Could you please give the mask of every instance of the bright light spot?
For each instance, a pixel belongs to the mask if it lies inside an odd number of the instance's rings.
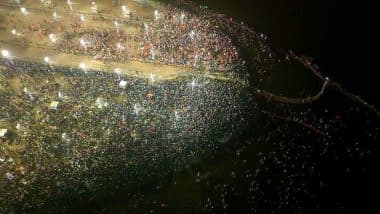
[[[130,12],[128,8],[126,8],[128,7],[124,5],[121,7],[124,17],[128,17],[130,14]]]
[[[116,68],[115,71],[115,73],[117,74],[119,81],[121,79],[120,76],[122,72],[120,68]]]
[[[151,73],[150,76],[151,82],[152,84],[155,80],[155,75]]]
[[[156,20],[160,18],[160,15],[157,9],[156,11],[155,9],[154,14]]]
[[[61,17],[59,16],[58,15],[55,11],[53,14],[53,17],[57,20]]]
[[[179,120],[180,118],[179,114],[177,110],[176,109],[174,113],[175,119],[175,120]]]
[[[61,136],[62,141],[67,142],[65,143],[69,143],[71,140],[69,135],[65,133],[64,132]]]
[[[94,2],[93,0],[91,9],[92,13],[97,13],[98,12],[98,8],[96,2]]]
[[[0,137],[5,137],[5,136],[8,131],[7,129],[0,129]],[[1,159],[0,158],[1,162],[5,161],[2,159]]]
[[[116,43],[117,49],[124,50],[125,49],[123,45],[121,43],[117,43],[117,45]]]
[[[80,20],[83,21],[85,21],[85,17],[82,13],[80,16]]]
[[[22,7],[21,6],[20,10],[25,16],[27,13],[26,8]]]
[[[80,40],[80,45],[84,47],[86,47],[87,42],[82,38]]]
[[[121,69],[120,68],[116,68],[115,71],[116,74],[121,74]]]
[[[190,84],[193,91],[195,87],[198,86],[198,85],[195,80],[192,80],[192,82]]]
[[[10,32],[14,35],[16,35],[16,30],[14,29]]]
[[[135,105],[134,103],[133,112],[137,117],[139,114],[139,112],[141,109],[137,103]]]
[[[125,89],[127,84],[128,83],[124,80],[122,80],[121,82],[120,80],[119,87]]]
[[[51,42],[55,43],[57,40],[57,36],[54,34],[49,34],[49,38],[51,41]]]
[[[115,21],[114,23],[117,30],[118,32],[120,28],[118,21]]]
[[[71,2],[71,0],[68,0],[67,3],[69,4],[70,10],[73,10],[72,5],[75,3]]]
[[[189,34],[192,40],[193,38],[194,40],[195,33],[194,29],[193,31],[192,29]]]
[[[44,60],[47,64],[48,63],[50,62],[50,58],[46,56],[45,55]]]
[[[86,70],[87,68],[86,64],[82,62],[82,63],[79,64],[79,68],[83,70]]]
[[[3,57],[8,58],[10,57],[10,54],[8,50],[2,50],[1,53]]]

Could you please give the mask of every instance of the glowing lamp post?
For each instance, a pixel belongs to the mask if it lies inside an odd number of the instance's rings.
[[[115,21],[114,23],[116,28],[116,31],[119,32],[120,28],[120,26],[118,22],[119,21]]]
[[[14,64],[11,58],[11,55],[9,51],[7,50],[2,50],[1,53],[2,57],[6,59],[9,59],[12,64]]]
[[[45,56],[44,58],[44,62],[48,64],[52,63],[51,62],[49,57]]]
[[[21,7],[20,10],[22,14],[27,15],[28,13],[28,12],[25,7]]]
[[[10,54],[8,50],[3,50],[1,51],[2,57],[9,59],[10,58]]]
[[[12,35],[19,36],[23,35],[19,33],[15,30],[17,29],[12,29],[11,31]]]
[[[123,16],[127,18],[127,16],[128,18],[130,14],[130,10],[126,7],[128,6],[123,5],[121,8],[122,10]]]
[[[92,4],[91,9],[92,13],[94,13],[94,14],[98,13],[98,7],[96,3],[96,2],[93,1],[91,4]]]
[[[154,14],[155,20],[158,20],[160,17],[160,15],[157,9],[156,11],[155,9]]]
[[[79,64],[79,68],[85,71],[87,71],[87,67],[86,64],[82,62],[82,63]]]
[[[73,9],[72,5],[74,4],[76,3],[74,3],[70,0],[68,0],[67,3],[69,5],[71,12]]]
[[[53,14],[54,19],[59,20],[60,18],[60,17],[55,11]]]
[[[57,39],[57,36],[54,34],[49,34],[49,39],[50,39],[52,43],[56,43]]]

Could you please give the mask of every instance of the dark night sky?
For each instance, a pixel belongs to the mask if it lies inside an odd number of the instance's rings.
[[[357,1],[353,2],[333,0],[252,0],[194,0],[201,3],[205,2],[210,7],[237,18],[254,27],[258,32],[262,32],[268,35],[270,43],[275,47],[294,50],[296,53],[312,57],[321,68],[323,74],[341,83],[343,87],[360,96],[380,109],[380,100],[378,95],[380,90],[379,83],[377,51],[376,47],[377,39],[374,33],[378,25],[375,13],[375,6],[367,1]],[[367,164],[370,169],[366,175],[359,173],[350,178],[343,180],[338,176],[337,169],[332,167],[328,178],[338,181],[333,185],[340,186],[327,193],[327,200],[333,201],[340,197],[345,198],[343,204],[330,207],[332,211],[341,205],[354,208],[351,212],[367,213],[363,210],[378,209],[378,197],[371,196],[378,193],[377,166],[372,162]],[[322,168],[329,168],[330,163]],[[357,163],[352,163],[355,167]],[[360,142],[365,144],[368,142]]]
[[[374,32],[377,25],[374,13],[374,5],[368,1],[356,1],[320,0],[236,0],[193,0],[196,2],[207,5],[212,8],[237,18],[255,27],[257,31],[267,34],[274,47],[292,49],[297,53],[312,57],[320,66],[324,74],[340,82],[344,87],[357,94],[379,107],[378,93],[380,89],[378,82],[376,60],[374,52],[375,40]]]

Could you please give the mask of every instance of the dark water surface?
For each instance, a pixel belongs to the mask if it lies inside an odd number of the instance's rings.
[[[243,21],[253,27],[259,32],[265,33],[273,47],[293,50],[297,53],[312,57],[321,68],[325,75],[332,77],[352,91],[360,95],[372,103],[379,104],[378,95],[379,87],[377,83],[379,79],[374,70],[376,66],[375,51],[372,47],[377,42],[374,35],[375,17],[374,5],[369,1],[352,1],[324,0],[320,1],[294,0],[285,1],[275,0],[238,0],[234,1],[220,0],[194,0],[194,2],[205,5]]]

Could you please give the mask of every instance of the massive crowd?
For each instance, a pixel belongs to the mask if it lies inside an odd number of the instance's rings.
[[[109,73],[93,71],[85,73],[79,69],[60,67],[51,67],[45,64],[29,63],[16,60],[11,61],[3,59],[0,80],[1,107],[0,112],[0,129],[7,129],[7,134],[0,138],[1,175],[0,180],[1,196],[0,201],[1,207],[9,208],[15,202],[30,206],[38,204],[50,196],[60,194],[56,191],[72,188],[76,191],[97,190],[109,178],[93,174],[97,170],[111,169],[121,172],[133,182],[138,182],[146,176],[163,171],[180,157],[181,161],[191,159],[227,140],[237,130],[240,119],[242,86],[237,82],[210,81],[199,76],[189,76],[173,81],[155,82]],[[127,85],[119,84],[123,80]],[[34,196],[37,190],[41,192]]]
[[[122,183],[126,185],[141,182],[150,175],[164,173],[180,162],[187,162],[229,140],[243,122],[241,112],[246,101],[242,96],[245,87],[238,81],[225,81],[211,80],[201,75],[186,74],[175,80],[154,82],[113,73],[107,73],[91,70],[85,72],[81,69],[55,66],[37,62],[27,62],[15,58],[11,59],[1,58],[0,67],[0,166],[0,212],[12,211],[13,207],[28,208],[35,206],[42,206],[45,201],[58,199],[66,192],[77,192],[81,194],[98,191],[115,179],[106,173],[120,172],[129,182]],[[237,49],[229,37],[205,16],[197,16],[171,6],[162,11],[155,12],[155,20],[137,20],[116,21],[114,27],[99,29],[84,27],[76,20],[68,27],[47,18],[42,23],[29,25],[28,30],[38,32],[42,38],[49,38],[56,51],[80,55],[87,55],[96,59],[106,61],[121,61],[131,60],[219,71],[229,71],[241,65]],[[126,32],[121,26],[137,26],[138,31]]]
[[[91,29],[79,26],[81,24],[71,24],[71,30],[65,32],[60,40],[56,43],[57,50],[74,54],[84,54],[89,55],[99,60],[106,60],[119,61],[132,60],[187,67],[198,68],[202,68],[213,71],[230,71],[242,62],[237,49],[229,36],[224,33],[222,27],[214,25],[213,21],[204,16],[196,16],[174,7],[169,7],[162,11],[157,12],[155,21],[139,22],[124,20],[116,21],[108,29]],[[139,29],[135,32],[126,32],[124,26],[135,26]]]
[[[201,76],[190,74],[176,80],[154,82],[117,74],[63,67],[55,67],[45,64],[26,62],[15,59],[0,59],[0,213],[27,212],[22,209],[43,207],[47,203],[62,203],[60,208],[82,198],[91,198],[103,190],[111,192],[123,185],[135,185],[154,177],[159,177],[178,165],[185,166],[191,160],[227,141],[248,121],[257,134],[249,133],[248,138],[226,145],[219,158],[223,163],[211,163],[212,170],[202,165],[193,167],[196,172],[195,181],[202,190],[200,199],[194,206],[202,206],[202,212],[210,213],[229,212],[231,208],[231,201],[239,206],[236,210],[244,209],[248,212],[320,212],[323,208],[323,200],[340,180],[330,182],[325,169],[338,174],[343,178],[352,180],[352,185],[340,189],[349,189],[357,183],[353,171],[366,174],[367,162],[371,162],[378,140],[378,120],[358,115],[360,108],[344,99],[326,106],[323,100],[316,105],[307,105],[305,112],[293,111],[291,106],[261,103],[259,97],[245,96],[248,92],[240,82],[211,80]],[[86,54],[102,60],[122,61],[132,59],[141,61],[199,68],[203,66],[211,70],[228,70],[242,63],[235,47],[250,47],[253,42],[255,72],[261,74],[269,69],[277,59],[266,45],[262,43],[266,35],[259,35],[242,23],[238,23],[222,14],[211,12],[182,2],[174,7],[157,13],[157,19],[150,23],[140,23],[140,31],[136,33],[125,33],[121,30],[101,30],[82,29],[64,34],[63,39],[56,44],[60,51],[76,54]],[[266,112],[267,108],[280,114],[255,114],[254,123],[243,114],[248,111]],[[165,208],[165,204],[147,198],[152,207]],[[326,136],[312,131],[313,127],[324,131]],[[187,174],[183,185],[194,187],[188,180]],[[352,162],[359,162],[358,168],[352,167]],[[310,126],[298,125],[309,120]],[[131,201],[143,201],[143,197],[135,199]],[[339,200],[330,203],[342,204]]]
[[[233,69],[234,65],[239,64],[239,55],[237,49],[229,37],[217,26],[213,25],[212,21],[203,16],[196,16],[173,7],[169,7],[164,11],[160,13],[158,19],[150,25],[146,25],[141,45],[143,52],[143,57],[150,57],[151,60],[160,62],[166,64],[174,64],[184,66],[196,67],[205,66],[208,70],[224,71]]]

